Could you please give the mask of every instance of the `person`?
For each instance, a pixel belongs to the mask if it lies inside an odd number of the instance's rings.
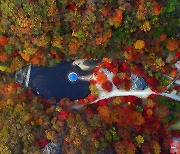
[[[65,61],[57,65],[54,67],[41,67],[33,65],[30,65],[20,70],[15,73],[15,81],[26,87],[30,87],[36,94],[41,95],[46,99],[53,97],[58,101],[63,98],[66,97],[72,100],[84,98],[90,93],[89,86],[89,78],[92,74],[93,73],[93,69],[97,64],[100,61],[84,60],[78,60],[76,61],[67,62]]]

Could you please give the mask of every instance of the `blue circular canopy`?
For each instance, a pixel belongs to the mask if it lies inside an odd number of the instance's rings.
[[[78,75],[74,72],[72,72],[68,74],[68,79],[72,82],[76,81],[78,79]]]

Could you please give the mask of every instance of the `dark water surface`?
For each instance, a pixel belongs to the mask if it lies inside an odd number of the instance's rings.
[[[68,76],[69,73],[74,72],[78,74],[79,76],[84,75],[89,75],[90,72],[84,71],[83,71],[77,66],[73,66],[71,62],[64,62],[54,67],[44,67],[32,66],[31,69],[31,73],[29,83],[29,87],[38,94],[42,95],[43,97],[47,99],[51,97],[55,97],[58,100],[63,99],[61,98],[67,97],[71,99],[71,100],[83,98],[87,96],[90,92],[89,87],[89,82],[85,81],[78,80],[74,82],[69,81]]]

